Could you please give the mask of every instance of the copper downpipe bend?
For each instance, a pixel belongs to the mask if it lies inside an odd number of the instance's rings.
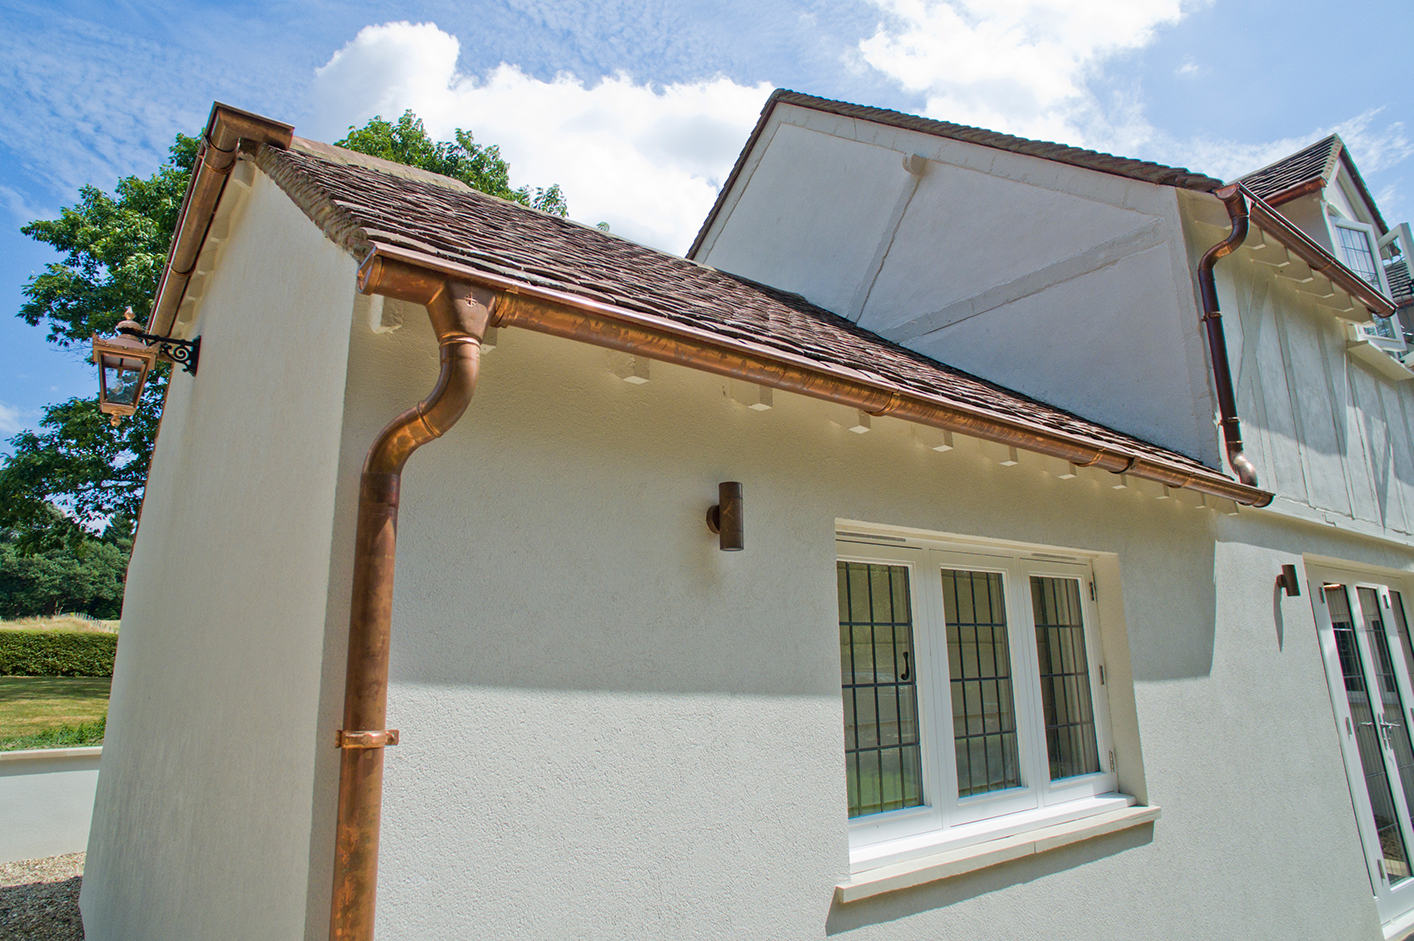
[[[1244,448],[1213,269],[1216,261],[1239,248],[1248,234],[1249,210],[1238,185],[1229,185],[1213,192],[1223,203],[1231,223],[1231,231],[1225,239],[1209,248],[1199,261],[1198,276],[1203,313],[1202,320],[1208,343],[1222,430],[1229,462],[1241,482],[1252,487],[1259,486],[1256,470],[1244,453]]]
[[[384,744],[396,744],[396,730],[385,730],[397,521],[402,469],[415,449],[447,432],[468,407],[478,379],[481,344],[496,296],[492,291],[456,281],[407,275],[380,265],[373,269],[361,268],[358,286],[366,293],[376,292],[424,304],[439,342],[440,371],[432,393],[386,426],[369,449],[362,472],[354,558],[343,726],[338,737],[341,752],[330,934],[331,941],[372,941],[375,908]]]

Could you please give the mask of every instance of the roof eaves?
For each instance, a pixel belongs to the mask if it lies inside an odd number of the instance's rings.
[[[1363,178],[1346,148],[1341,147],[1340,159],[1346,169],[1349,173],[1357,191],[1371,212],[1380,234],[1384,235],[1388,233],[1389,229]]]
[[[1367,282],[1323,247],[1306,235],[1268,202],[1249,189],[1245,184],[1237,183],[1239,188],[1250,203],[1252,221],[1300,258],[1314,271],[1324,275],[1353,298],[1362,303],[1374,316],[1389,317],[1395,310],[1394,302]]]

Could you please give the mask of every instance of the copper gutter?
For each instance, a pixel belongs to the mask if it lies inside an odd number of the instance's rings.
[[[335,738],[341,751],[330,933],[330,941],[369,941],[373,938],[384,746],[397,744],[398,732],[385,728],[400,475],[407,460],[418,447],[446,433],[468,407],[478,378],[481,344],[494,301],[492,292],[422,270],[403,268],[396,271],[360,272],[359,289],[425,305],[441,350],[437,384],[427,398],[392,421],[369,448],[362,472],[354,558],[343,726]]]
[[[1184,488],[1253,506],[1269,505],[1274,495],[1248,484],[1236,482],[1217,472],[1202,473],[1185,466],[1058,432],[1015,417],[903,389],[868,374],[820,362],[747,341],[739,340],[571,293],[517,281],[396,246],[375,243],[359,273],[365,292],[377,292],[384,279],[409,277],[417,270],[484,286],[500,294],[491,326],[517,327],[629,353],[849,406],[874,415],[883,415],[1006,444],[1073,463],[1158,482],[1172,488]]]
[[[1229,185],[1213,192],[1223,203],[1231,222],[1231,231],[1226,238],[1208,249],[1199,262],[1198,277],[1202,307],[1202,321],[1207,337],[1222,430],[1229,462],[1243,484],[1254,487],[1259,486],[1255,467],[1245,456],[1224,332],[1213,270],[1216,261],[1240,247],[1248,232],[1249,213],[1239,186]]]
[[[162,276],[145,332],[162,336],[169,335],[193,273],[227,178],[238,157],[239,144],[242,140],[288,147],[293,135],[293,127],[217,102],[213,106],[196,158],[191,180],[186,193]]]
[[[1332,254],[1289,221],[1268,202],[1257,196],[1242,183],[1219,190],[1215,195],[1235,188],[1250,201],[1250,219],[1304,262],[1314,272],[1322,274],[1348,294],[1362,303],[1375,316],[1386,318],[1395,312],[1395,303],[1342,263]]]

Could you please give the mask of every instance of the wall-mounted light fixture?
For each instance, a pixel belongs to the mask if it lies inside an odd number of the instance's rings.
[[[135,414],[148,374],[160,354],[183,367],[186,372],[196,375],[200,344],[200,337],[190,341],[147,334],[133,318],[132,308],[127,308],[123,321],[117,325],[114,339],[104,339],[94,334],[92,340],[92,360],[99,366],[100,382],[100,411],[110,416],[111,425],[117,426],[122,418]]]
[[[707,512],[707,525],[710,531],[719,536],[719,543],[721,551],[738,551],[744,549],[744,528],[742,486],[740,482],[730,481],[719,483],[719,503],[711,507]]]
[[[1296,566],[1292,564],[1286,564],[1281,567],[1281,572],[1277,578],[1277,582],[1288,597],[1300,597],[1300,586]]]

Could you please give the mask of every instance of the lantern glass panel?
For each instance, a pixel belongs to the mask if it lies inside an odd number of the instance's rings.
[[[107,401],[114,404],[135,407],[145,371],[144,364],[137,360],[113,357],[104,359],[103,366]]]

